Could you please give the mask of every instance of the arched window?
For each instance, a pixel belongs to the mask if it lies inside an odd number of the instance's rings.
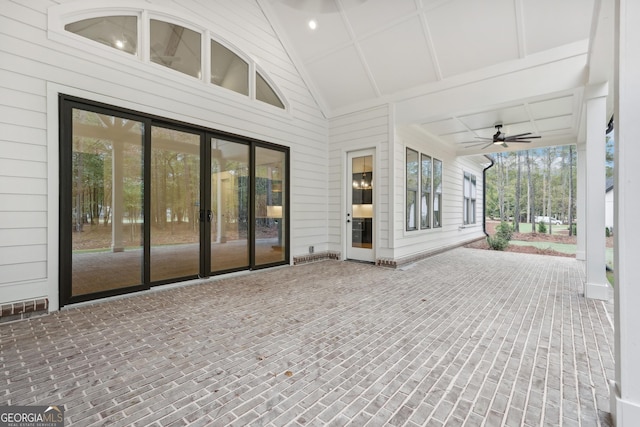
[[[59,14],[55,17],[64,29],[63,33],[83,38],[135,56],[142,62],[160,65],[210,84],[241,94],[284,110],[288,109],[280,93],[266,76],[248,56],[237,52],[233,47],[214,36],[203,24],[197,25],[184,21],[184,25],[161,18],[168,16],[166,12],[155,14],[153,10],[127,8],[121,11],[114,7],[105,13],[104,9],[68,12],[69,8],[62,5],[50,9],[50,14]],[[141,47],[145,47],[149,51],[141,53]],[[209,43],[204,50],[203,43]]]
[[[65,30],[113,48],[135,55],[137,54],[138,24],[137,16],[105,16],[101,17],[85,19],[67,24],[65,26]]]

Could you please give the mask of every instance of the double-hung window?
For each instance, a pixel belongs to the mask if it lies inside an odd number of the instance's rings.
[[[412,231],[442,227],[441,215],[442,195],[442,161],[407,147],[406,152],[406,210],[405,227],[406,231]]]
[[[433,191],[434,195],[433,206],[433,227],[438,228],[442,227],[442,161],[433,158]]]
[[[472,224],[476,223],[476,176],[468,172],[464,172],[463,189],[464,198],[463,203],[463,218],[464,224]]]
[[[418,198],[419,181],[419,154],[417,151],[407,148],[406,153],[406,231],[419,230],[418,222],[419,214]]]

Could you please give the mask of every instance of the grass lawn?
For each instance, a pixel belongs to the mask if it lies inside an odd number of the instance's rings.
[[[574,255],[576,254],[577,246],[574,244],[569,244],[550,242],[528,241],[522,241],[512,240],[508,243],[523,246],[533,246],[542,249],[550,249],[555,251]],[[613,267],[613,248],[606,248],[605,253],[607,266]]]
[[[606,275],[609,282],[613,287],[614,285],[614,273],[611,271],[607,271]]]
[[[552,234],[563,234],[567,235],[568,225],[552,225]],[[532,230],[532,223],[519,223],[520,233],[530,233]],[[547,234],[549,228],[548,224],[544,223],[547,228]],[[538,223],[536,223],[536,228],[538,227]]]

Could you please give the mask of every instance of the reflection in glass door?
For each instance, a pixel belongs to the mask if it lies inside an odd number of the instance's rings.
[[[348,172],[347,207],[347,258],[357,260],[373,262],[374,258],[373,244],[374,240],[374,189],[373,150],[364,152],[350,153],[348,157]]]
[[[200,206],[200,134],[196,134],[153,125],[151,135],[151,171],[150,190],[151,194],[150,239],[150,282],[157,282],[184,277],[197,276],[200,270],[200,226],[199,222]]]
[[[249,145],[212,138],[210,142],[211,146],[211,238],[211,271],[216,272],[249,267],[249,262],[249,192]]]
[[[142,267],[143,263],[143,188],[142,184],[143,168],[142,156],[143,150],[143,126],[141,122],[113,115],[73,108],[71,112],[72,126],[70,159],[71,167],[70,181],[66,188],[72,190],[62,195],[71,205],[65,206],[64,217],[71,221],[70,233],[71,251],[71,288],[68,296],[73,297],[135,286],[143,283]]]
[[[286,194],[282,191],[287,187],[286,178],[286,154],[282,151],[278,151],[262,147],[255,147],[255,265],[265,265],[285,261],[287,252],[286,243],[286,223],[287,219]]]
[[[150,288],[155,285],[244,269],[286,264],[289,259],[288,227],[288,149],[274,145],[227,135],[67,96],[61,96],[60,137],[60,257],[59,272],[61,305]]]

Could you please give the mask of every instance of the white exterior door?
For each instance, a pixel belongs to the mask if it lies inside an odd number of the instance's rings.
[[[374,244],[375,240],[374,195],[374,150],[365,150],[348,153],[347,157],[346,204],[347,208],[346,219],[346,244],[347,248],[346,253],[348,259],[370,262],[375,262],[375,251]]]

